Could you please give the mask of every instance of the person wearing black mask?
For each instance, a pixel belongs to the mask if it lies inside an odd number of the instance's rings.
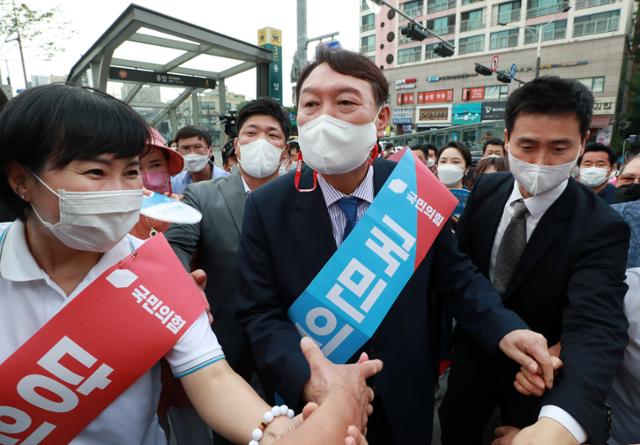
[[[640,155],[627,161],[617,179],[616,199],[619,204],[612,205],[612,208],[619,212],[629,226],[631,230],[630,242],[627,268],[640,267]]]

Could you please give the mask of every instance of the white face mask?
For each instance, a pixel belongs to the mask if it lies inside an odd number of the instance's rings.
[[[143,189],[109,191],[103,192],[69,192],[61,189],[57,193],[34,173],[34,177],[59,199],[60,218],[58,223],[52,224],[44,220],[32,204],[32,209],[39,220],[57,239],[72,249],[95,252],[106,252],[112,248],[125,237],[138,221],[143,197]]]
[[[341,174],[353,171],[364,163],[369,156],[371,150],[377,139],[376,119],[369,123],[357,125],[324,114],[299,127],[299,139],[300,149],[303,155],[304,162],[317,172],[321,174]]]
[[[580,181],[588,187],[592,188],[597,187],[601,185],[609,179],[609,169],[600,167],[587,167],[583,168],[580,168]]]
[[[464,170],[458,166],[451,164],[444,164],[438,167],[438,177],[440,181],[446,186],[450,187],[456,184],[463,178],[464,174]]]
[[[240,155],[238,158],[238,162],[244,171],[249,175],[255,178],[264,178],[270,176],[277,170],[280,165],[280,160],[283,148],[279,148],[273,145],[264,139],[260,138],[250,143],[244,145],[240,145]]]
[[[430,168],[434,166],[435,164],[435,160],[432,158],[427,158],[426,163],[426,165]]]
[[[508,154],[510,170],[516,180],[527,192],[533,196],[540,195],[553,189],[569,178],[579,155],[581,150],[578,150],[578,154],[574,160],[565,164],[550,166],[531,164],[521,160],[512,155],[510,149]]]
[[[196,173],[204,170],[208,163],[209,157],[208,155],[193,154],[189,154],[183,157],[186,170],[192,173]]]

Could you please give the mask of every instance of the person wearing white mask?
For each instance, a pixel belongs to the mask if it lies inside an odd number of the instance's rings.
[[[198,182],[228,176],[229,173],[215,165],[212,161],[212,153],[211,138],[209,134],[206,130],[192,126],[187,126],[180,129],[177,133],[175,139],[177,143],[177,152],[183,156],[184,160],[184,171],[172,177],[171,184],[173,192],[179,195],[183,194],[188,185]]]
[[[464,179],[468,172],[471,165],[471,153],[463,142],[451,141],[439,150],[436,161],[438,170],[438,177],[445,186],[450,189],[466,189]]]
[[[0,438],[3,443],[68,443],[72,445],[101,445],[122,444],[163,445],[167,442],[156,415],[161,384],[159,364],[134,366],[147,350],[154,358],[162,352],[206,423],[219,430],[234,443],[267,445],[305,443],[305,434],[312,434],[314,443],[341,444],[359,438],[357,431],[366,427],[366,408],[371,399],[364,380],[380,372],[383,363],[363,357],[356,366],[337,366],[323,359],[315,343],[307,341],[299,345],[333,393],[324,410],[341,414],[341,420],[329,415],[323,432],[322,421],[309,423],[304,430],[294,431],[303,421],[285,406],[270,407],[229,367],[204,309],[189,326],[173,335],[161,332],[163,324],[147,316],[153,294],[137,309],[132,297],[112,289],[103,275],[111,269],[122,271],[144,242],[126,234],[137,223],[143,192],[139,161],[150,132],[142,117],[124,103],[104,93],[80,87],[54,84],[28,89],[6,105],[0,115],[0,197],[20,216],[16,221],[0,229],[0,372],[4,377],[0,390]],[[160,329],[143,342],[135,334],[113,341],[114,335],[130,330],[133,323],[143,323],[147,330],[157,323]],[[108,315],[94,299],[106,295],[119,310]],[[166,292],[161,283],[147,275],[144,283],[156,292]],[[139,310],[140,316],[126,325],[124,313]],[[147,269],[168,258],[147,258]],[[201,270],[191,275],[200,284],[206,278]],[[105,284],[92,294],[85,293],[90,285],[101,286],[102,279]],[[172,345],[162,344],[162,334],[173,339]],[[55,333],[41,331],[51,328],[51,323],[59,325]],[[314,407],[306,407],[307,418]]]
[[[247,196],[239,255],[239,278],[236,296],[237,316],[249,337],[259,370],[266,376],[286,403],[296,407],[305,401],[323,401],[327,388],[315,378],[297,348],[301,336],[286,312],[350,234],[388,178],[396,164],[378,157],[378,138],[383,136],[391,114],[387,101],[389,90],[388,81],[378,67],[363,55],[340,49],[332,50],[323,47],[318,50],[315,60],[302,71],[297,82],[297,117],[301,158],[295,173],[282,176]],[[457,250],[455,238],[448,226],[439,234],[432,250],[402,291],[377,331],[361,348],[371,356],[385,358],[385,373],[372,384],[376,396],[367,432],[368,445],[429,444],[431,439],[434,373],[437,359],[431,347],[431,319],[438,316],[430,310],[430,284],[449,297],[459,323],[463,324],[492,350],[501,349],[511,357],[526,344],[547,370],[551,363],[547,351],[538,351],[540,337],[512,318],[487,280],[475,271],[466,257]],[[319,323],[318,328],[329,325],[328,319]],[[360,359],[356,353],[349,362]],[[483,316],[473,320],[480,311]]]
[[[195,256],[198,262],[197,267],[202,268],[209,277],[206,289],[206,294],[210,302],[216,322],[213,327],[217,336],[225,346],[225,355],[232,368],[249,382],[255,370],[253,358],[244,332],[235,319],[234,305],[238,264],[237,253],[247,195],[277,177],[282,160],[287,151],[287,140],[291,131],[288,116],[279,104],[269,98],[262,98],[249,102],[239,111],[236,122],[238,135],[233,142],[233,152],[237,157],[237,167],[233,169],[230,176],[190,185],[184,193],[183,202],[201,211],[203,219],[197,224],[173,224],[166,233],[168,241],[187,270],[191,270]],[[172,420],[180,416],[191,427],[184,430],[192,436],[185,437],[182,443],[196,444],[202,442],[193,437],[201,423],[192,407],[174,408]],[[216,434],[214,440],[216,444],[228,443],[225,439]],[[270,389],[265,387],[263,392],[272,397]]]
[[[584,152],[578,160],[579,173],[578,180],[604,200],[608,204],[614,204],[617,202],[615,194],[615,186],[609,183],[609,180],[612,176],[616,158],[615,154],[611,148],[603,144],[597,143],[592,143],[587,145]]]
[[[487,423],[495,408],[500,408],[500,424],[506,426],[497,430],[494,445],[606,443],[610,428],[610,416],[606,404],[607,394],[627,343],[627,321],[623,309],[625,270],[630,229],[618,214],[601,199],[569,176],[588,139],[594,100],[590,91],[579,81],[544,76],[522,85],[508,97],[506,107],[505,136],[510,172],[481,175],[474,186],[456,231],[461,249],[468,253],[476,267],[491,280],[508,307],[512,308],[535,330],[545,336],[549,345],[562,344],[560,359],[564,365],[558,373],[554,386],[541,397],[525,396],[514,380],[518,367],[481,350],[477,342],[459,328],[454,333],[453,360],[447,393],[440,409],[443,445],[481,443]]]

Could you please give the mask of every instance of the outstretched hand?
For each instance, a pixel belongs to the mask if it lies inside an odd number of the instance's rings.
[[[533,374],[540,374],[544,380],[545,386],[550,390],[553,386],[554,371],[553,362],[549,353],[546,338],[542,335],[529,330],[514,330],[503,337],[499,344],[499,346],[503,353],[529,371]]]
[[[348,365],[335,365],[325,358],[318,346],[309,337],[304,337],[301,341],[301,348],[310,366],[311,376],[305,387],[305,395],[308,401],[320,404],[330,392],[338,392],[353,401],[360,411],[356,419],[361,423],[357,426],[361,431],[367,423],[367,419],[373,410],[371,404],[374,394],[372,389],[366,386],[366,380],[382,370],[383,365],[380,360],[370,360],[364,352],[357,363]]]

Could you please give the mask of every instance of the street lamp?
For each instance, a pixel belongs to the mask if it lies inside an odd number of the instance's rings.
[[[571,8],[571,6],[566,6],[562,11],[558,13],[550,20],[544,24],[536,27],[527,26],[523,26],[511,27],[515,29],[522,28],[526,31],[530,31],[537,34],[537,48],[536,63],[535,78],[538,78],[540,73],[541,57],[541,47],[543,30],[549,25],[554,22],[563,14],[568,12]],[[509,24],[501,22],[497,24],[502,26],[506,26]]]

